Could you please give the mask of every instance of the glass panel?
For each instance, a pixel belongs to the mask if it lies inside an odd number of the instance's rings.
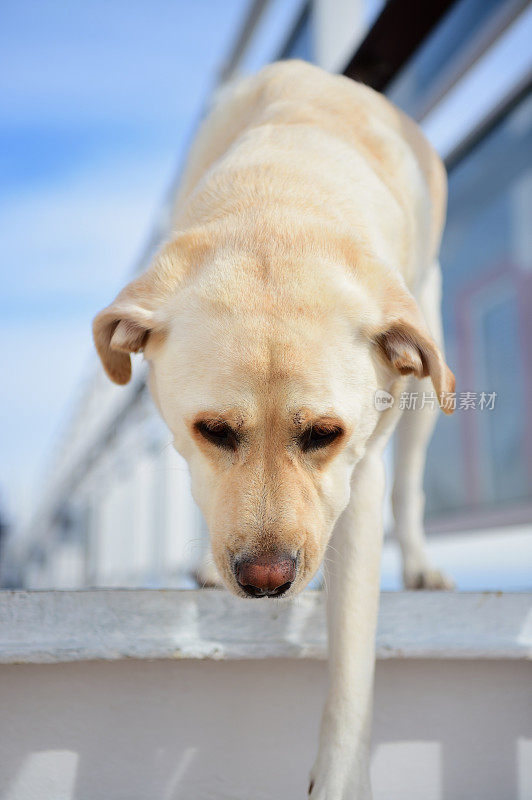
[[[463,69],[464,60],[468,59],[478,46],[490,38],[490,31],[498,26],[501,17],[507,18],[514,10],[527,4],[522,0],[461,0],[444,18],[434,31],[416,52],[407,65],[391,83],[386,93],[390,99],[414,118],[419,119],[434,102],[444,89]]]
[[[518,324],[519,310],[514,286],[509,296],[496,300],[492,306],[487,308],[479,320],[481,341],[484,345],[484,374],[491,391],[496,391],[501,401],[490,414],[478,419],[478,430],[481,448],[487,455],[486,464],[489,468],[484,471],[483,496],[492,497],[494,502],[515,500],[526,495],[526,472],[525,451],[521,444],[526,409],[522,376],[515,358],[507,355],[515,353],[519,355],[521,347]]]
[[[443,313],[448,361],[457,376],[457,392],[476,391],[476,409],[456,411],[454,416],[440,419],[429,453],[426,481],[428,516],[438,516],[460,509],[487,509],[532,498],[532,98],[530,93],[466,156],[451,170],[449,177],[449,209],[441,256],[444,284]],[[497,394],[494,409],[479,409],[481,392]]]

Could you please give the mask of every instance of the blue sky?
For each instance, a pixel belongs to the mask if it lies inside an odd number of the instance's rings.
[[[89,325],[95,312],[110,301],[127,276],[148,237],[154,219],[192,129],[250,0],[149,0],[75,2],[47,0],[4,0],[0,14],[0,321],[3,349],[3,377],[0,404],[0,508],[15,520],[35,502],[45,461],[71,399],[93,356]]]

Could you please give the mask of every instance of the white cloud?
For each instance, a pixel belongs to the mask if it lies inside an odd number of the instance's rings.
[[[79,171],[58,186],[33,188],[12,197],[0,223],[5,274],[3,289],[3,298],[23,296],[28,299],[35,295],[48,295],[53,292],[81,294],[104,290],[124,275],[132,266],[147,238],[174,167],[173,155],[166,152],[139,159],[139,167],[132,168],[131,159],[125,159],[120,163],[110,163],[105,159],[89,170]]]

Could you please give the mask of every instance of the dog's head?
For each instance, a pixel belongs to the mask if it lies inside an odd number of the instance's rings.
[[[401,374],[430,375],[437,393],[453,391],[454,382],[409,293],[401,286],[378,288],[354,279],[348,265],[340,265],[322,254],[292,260],[289,277],[259,255],[232,248],[201,248],[180,237],[161,252],[148,272],[127,286],[111,306],[102,311],[94,321],[95,343],[107,373],[117,383],[126,383],[131,375],[130,353],[143,350],[150,367],[150,388],[155,401],[174,438],[174,445],[189,463],[194,497],[202,510],[210,531],[215,562],[225,584],[236,594],[257,596],[295,594],[307,584],[319,567],[335,521],[348,503],[352,470],[363,455],[382,415],[375,407],[375,391],[392,388]]]

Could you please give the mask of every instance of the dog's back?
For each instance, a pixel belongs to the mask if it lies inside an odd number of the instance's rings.
[[[389,266],[400,271],[410,285],[436,255],[444,219],[446,195],[445,173],[441,161],[417,125],[376,91],[342,76],[331,75],[303,61],[288,61],[269,65],[256,75],[222,89],[193,146],[176,205],[175,224],[179,228],[238,212],[259,203],[263,214],[283,203],[283,220],[290,220],[290,213],[342,227],[367,239],[375,253]]]

